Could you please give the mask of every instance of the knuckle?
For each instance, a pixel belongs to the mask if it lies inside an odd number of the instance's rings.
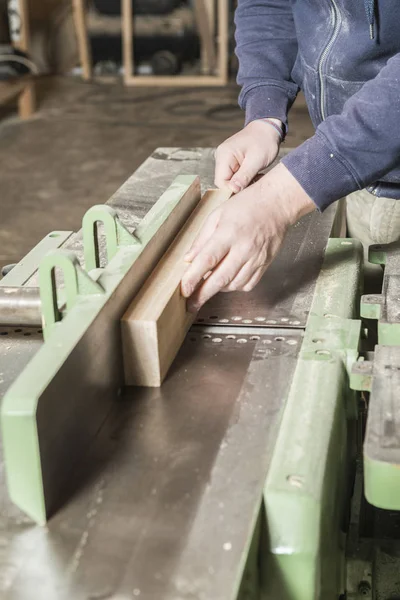
[[[261,234],[257,233],[255,233],[252,238],[247,244],[246,248],[249,254],[253,255],[257,254],[260,255],[265,253],[264,250],[264,238]]]
[[[230,278],[227,276],[222,275],[218,275],[215,279],[215,283],[218,288],[221,289],[226,287],[229,286],[230,282]]]
[[[264,232],[263,232],[258,229],[254,232],[253,244],[259,248],[264,246],[265,242],[265,236]]]
[[[219,156],[226,151],[228,144],[225,141],[216,148],[215,154],[217,158]]]
[[[239,174],[241,175],[236,175],[234,178],[235,182],[237,183],[243,188],[247,187],[250,182],[250,177],[247,176],[243,174]]]
[[[255,254],[256,254],[258,249],[256,244],[253,243],[255,242],[248,242],[245,244],[243,244],[242,250],[242,254],[243,256],[249,258],[247,259],[253,258]]]
[[[208,267],[210,270],[215,268],[218,263],[218,260],[216,256],[212,254],[207,254],[206,256],[205,254],[204,260],[206,267]]]

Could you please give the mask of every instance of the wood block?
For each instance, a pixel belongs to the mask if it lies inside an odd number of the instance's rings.
[[[186,311],[186,299],[180,295],[180,282],[188,265],[184,261],[184,257],[209,214],[231,196],[229,191],[214,190],[206,193],[175,240],[148,279],[124,315],[121,322],[125,378],[126,385],[132,385],[150,387],[160,387],[195,317]]]

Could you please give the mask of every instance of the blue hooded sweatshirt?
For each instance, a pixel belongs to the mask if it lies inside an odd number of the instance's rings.
[[[276,117],[287,126],[287,114],[299,90],[304,92],[312,121],[316,129],[315,135],[286,156],[282,161],[321,211],[338,199],[356,190],[366,188],[377,196],[400,199],[400,0],[239,0],[235,18],[237,49],[239,64],[238,82],[242,87],[239,103],[246,112],[246,123],[265,117]]]

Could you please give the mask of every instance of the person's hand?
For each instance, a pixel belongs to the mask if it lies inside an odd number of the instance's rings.
[[[190,264],[182,280],[181,289],[183,296],[188,298],[188,311],[197,312],[205,302],[220,291],[251,291],[259,281],[268,266],[276,255],[284,239],[288,227],[293,224],[302,216],[315,209],[315,205],[300,185],[283,164],[279,164],[257,182],[227,201],[210,215],[185,258]]]
[[[273,162],[278,154],[281,140],[279,133],[268,123],[261,120],[257,120],[250,123],[242,130],[228,139],[217,148],[215,157],[216,159],[215,182],[216,187],[221,188],[228,187],[232,192],[237,193],[247,187],[258,173]],[[277,119],[270,120],[281,126],[281,122]]]

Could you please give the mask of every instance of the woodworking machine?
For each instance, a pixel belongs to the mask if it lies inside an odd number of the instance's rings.
[[[171,214],[182,227],[189,214],[182,197],[198,175],[204,191],[213,186],[213,150],[161,148],[154,153],[106,204],[94,207],[85,215],[81,232],[54,231],[47,236],[0,281],[0,383],[2,439],[0,538],[0,598],[6,600],[247,600],[320,600],[373,598],[380,600],[399,599],[400,436],[399,432],[400,342],[400,250],[395,246],[371,248],[371,261],[386,265],[382,295],[362,296],[362,248],[358,241],[337,237],[340,213],[335,206],[305,217],[290,230],[281,252],[253,293],[219,294],[203,308],[188,333],[161,387],[126,387],[124,381],[120,321],[154,266],[148,256],[159,261],[174,239]],[[364,324],[378,322],[378,344],[372,353]]]

